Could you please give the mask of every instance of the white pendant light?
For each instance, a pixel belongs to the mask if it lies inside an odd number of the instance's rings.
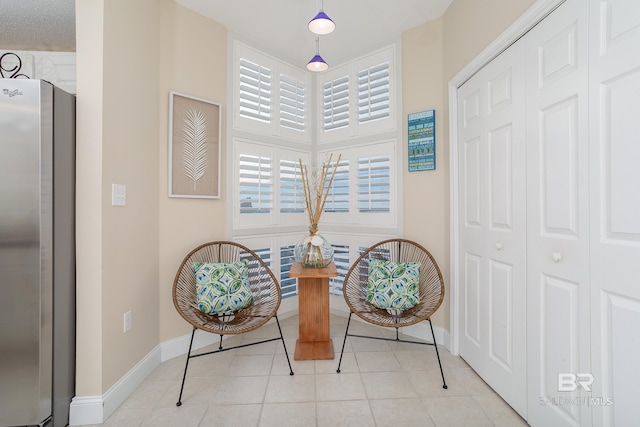
[[[312,32],[319,35],[323,35],[331,33],[336,27],[335,23],[324,13],[323,8],[323,1],[321,0],[321,4],[319,13],[309,22],[308,27]]]
[[[320,55],[319,52],[319,39],[320,38],[316,37],[316,54],[307,64],[307,69],[311,71],[318,72],[324,71],[328,69],[328,65]]]

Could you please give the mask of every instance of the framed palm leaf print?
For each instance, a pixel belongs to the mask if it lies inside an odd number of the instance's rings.
[[[221,107],[217,103],[176,92],[170,91],[169,100],[168,193],[169,197],[196,198],[210,198],[215,199],[220,197],[220,163],[221,141]]]

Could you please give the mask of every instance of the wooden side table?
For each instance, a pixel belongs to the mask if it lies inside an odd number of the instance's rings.
[[[290,269],[289,277],[298,278],[299,332],[299,337],[297,341],[293,360],[311,360],[334,359],[334,353],[333,342],[330,336],[329,284],[329,277],[334,277],[338,275],[335,264],[331,262],[326,268],[305,268],[299,262],[295,262]]]

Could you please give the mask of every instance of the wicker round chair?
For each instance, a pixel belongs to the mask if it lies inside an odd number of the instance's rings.
[[[215,241],[200,245],[188,253],[180,265],[175,277],[172,291],[174,306],[178,312],[193,328],[177,406],[181,406],[181,402],[189,361],[192,358],[281,339],[292,376],[293,372],[277,315],[282,297],[278,280],[266,263],[252,250],[235,242],[223,241]],[[253,302],[247,307],[231,314],[219,315],[206,314],[198,309],[196,301],[196,278],[192,267],[194,262],[234,262],[247,259],[248,264],[250,288],[253,295]],[[223,348],[223,335],[240,334],[252,331],[264,325],[274,317],[280,334],[278,337],[233,347]],[[194,336],[197,329],[220,335],[219,349],[203,353],[192,354]]]
[[[367,249],[355,262],[350,268],[343,281],[343,295],[350,309],[348,321],[337,371],[339,373],[347,337],[350,336],[364,338],[378,339],[427,345],[434,345],[443,381],[443,388],[447,388],[430,318],[440,306],[444,297],[444,286],[442,274],[432,255],[422,246],[412,241],[403,239],[389,239],[377,243]],[[369,265],[372,260],[383,260],[397,262],[420,262],[419,287],[419,303],[413,307],[403,311],[381,309],[366,300],[368,287]],[[392,327],[396,329],[396,339],[349,334],[349,328],[351,317],[354,313],[365,322],[384,327]],[[423,321],[429,321],[433,342],[423,342],[400,339],[399,334],[399,328],[416,324]]]

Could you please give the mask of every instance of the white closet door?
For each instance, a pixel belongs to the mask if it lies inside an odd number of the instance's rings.
[[[524,61],[521,43],[516,43],[480,71],[460,88],[458,93],[459,141],[459,167],[460,269],[459,274],[461,286],[460,315],[460,355],[517,411],[526,418],[525,279],[525,235],[526,231],[525,202],[524,93]]]
[[[594,426],[623,426],[640,425],[640,405],[637,398],[640,379],[640,255],[640,2],[636,0],[591,0],[590,45],[590,98],[591,202],[592,211],[591,232],[592,280],[591,278],[592,369],[594,379],[592,397]]]
[[[582,381],[581,373],[590,373],[589,268],[589,180],[587,16],[588,4],[582,0],[568,0],[526,35],[527,99],[527,284],[528,408],[528,422],[535,426],[591,426],[590,408],[580,404],[582,398],[588,396],[585,390],[570,381],[573,375]],[[559,383],[559,375],[569,380],[569,385]]]

